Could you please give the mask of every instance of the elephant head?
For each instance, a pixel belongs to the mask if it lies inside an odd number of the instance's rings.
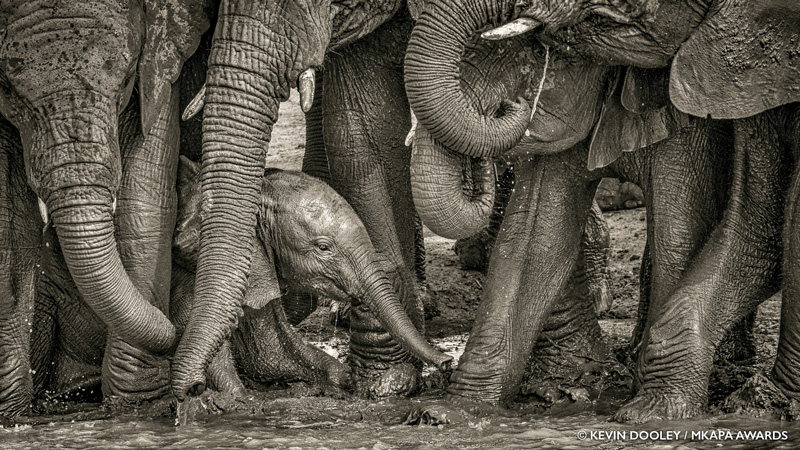
[[[118,116],[127,103],[137,80],[140,92],[142,129],[148,135],[159,112],[170,97],[171,83],[177,79],[183,62],[192,54],[208,24],[204,3],[200,1],[79,0],[71,2],[9,0],[0,9],[0,111],[20,130],[28,183],[39,198],[43,218],[55,228],[70,273],[82,297],[111,329],[129,341],[155,353],[164,353],[174,345],[174,327],[162,312],[148,302],[149,294],[137,290],[122,264],[114,236],[113,218],[122,169],[118,137]]]
[[[444,369],[452,359],[433,349],[415,327],[404,310],[388,276],[382,269],[376,252],[363,224],[351,206],[326,183],[303,173],[270,169],[263,176],[259,203],[255,257],[263,262],[258,267],[267,270],[263,273],[250,272],[244,305],[254,308],[260,308],[281,294],[273,288],[275,282],[298,291],[309,292],[337,300],[362,302],[369,308],[404,349],[423,361]],[[187,267],[192,268],[197,257],[199,244],[198,238],[200,193],[197,181],[198,169],[195,164],[182,157],[179,178],[179,194],[181,205],[174,242],[174,248],[177,260]]]

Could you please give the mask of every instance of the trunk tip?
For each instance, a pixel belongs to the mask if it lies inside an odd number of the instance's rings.
[[[442,354],[435,363],[437,369],[441,372],[446,372],[450,371],[452,367],[453,357],[448,355]]]

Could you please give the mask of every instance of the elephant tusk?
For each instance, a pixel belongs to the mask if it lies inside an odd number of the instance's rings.
[[[412,110],[411,115],[411,121],[412,125],[405,139],[405,146],[410,146],[413,144],[418,122]]]
[[[481,34],[481,37],[488,40],[499,40],[508,38],[523,34],[536,28],[542,24],[540,21],[526,17],[521,17],[515,20],[498,27],[492,29]]]
[[[39,209],[42,219],[44,223],[44,227],[46,228],[49,222],[49,214],[47,205],[44,202],[41,198],[37,197]]]
[[[313,104],[315,88],[315,68],[309,68],[302,72],[298,79],[298,89],[300,96],[300,100],[301,108],[304,113],[309,111]]]
[[[114,197],[112,203],[112,215],[114,215],[116,211],[117,205],[117,199],[118,198]]]
[[[190,119],[202,110],[204,106],[204,100],[206,92],[206,85],[204,84],[194,98],[190,102],[187,106],[181,117],[185,121]]]

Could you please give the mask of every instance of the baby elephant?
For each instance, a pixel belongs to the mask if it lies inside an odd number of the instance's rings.
[[[296,302],[308,301],[311,294],[365,306],[374,311],[383,325],[404,348],[422,361],[434,364],[443,371],[449,366],[451,358],[434,350],[419,333],[405,313],[373,247],[362,223],[351,206],[327,184],[303,173],[270,169],[265,172],[258,220],[257,241],[244,306],[244,313],[232,338],[232,347],[225,345],[209,367],[206,379],[217,389],[235,391],[243,388],[234,368],[233,360],[251,381],[262,382],[301,380],[343,387],[350,383],[348,371],[337,360],[302,340],[289,325],[279,299],[284,291],[284,303],[296,310]],[[185,326],[191,307],[195,265],[199,248],[200,200],[197,164],[182,157],[178,180],[179,210],[173,250],[172,319],[179,331]]]

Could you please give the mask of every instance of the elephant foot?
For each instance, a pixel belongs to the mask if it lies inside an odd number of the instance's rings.
[[[750,416],[771,418],[782,420],[795,420],[800,418],[800,396],[793,396],[781,387],[779,382],[772,380],[764,373],[757,373],[746,381],[744,385],[727,397],[722,406],[722,410],[727,413],[734,413],[745,414]]]
[[[379,399],[381,398],[410,396],[420,391],[422,386],[422,379],[419,370],[412,364],[407,362],[390,366],[388,369],[381,371],[371,371],[361,370],[357,372],[358,376],[355,379],[355,390],[358,395],[366,397]]]
[[[614,421],[638,424],[659,420],[687,419],[698,415],[702,410],[703,402],[684,394],[663,393],[656,391],[648,391],[642,390],[629,402],[617,411],[614,417]]]
[[[102,370],[102,390],[104,398],[117,398],[116,402],[129,403],[137,403],[154,400],[162,397],[169,393],[169,362],[166,358],[157,356],[126,343],[119,336],[109,335],[104,356]]]
[[[27,393],[13,393],[0,399],[0,425],[7,423],[13,424],[13,417],[24,415],[29,411],[31,406],[32,396]]]

